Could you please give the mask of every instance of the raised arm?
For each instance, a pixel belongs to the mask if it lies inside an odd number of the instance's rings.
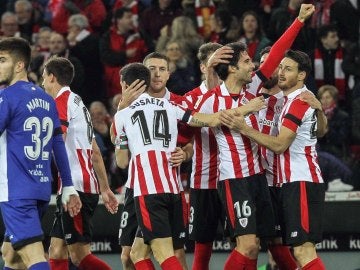
[[[305,21],[314,13],[315,9],[314,5],[310,4],[302,4],[298,16],[292,24],[282,35],[274,44],[271,48],[269,55],[262,65],[261,64],[257,72],[261,72],[260,77],[263,76],[267,79],[271,76],[281,61],[284,56],[285,52],[291,47],[298,34],[303,26]]]

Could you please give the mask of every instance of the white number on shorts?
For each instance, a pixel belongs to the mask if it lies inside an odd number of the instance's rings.
[[[193,223],[194,217],[194,208],[195,207],[191,206],[189,212],[190,212],[189,217],[189,222],[192,223]]]
[[[127,211],[123,211],[125,212],[122,212],[120,226],[122,228],[126,227],[127,225],[129,214]]]
[[[251,210],[250,206],[247,205],[248,201],[249,200],[245,200],[242,204],[242,207],[240,207],[240,202],[238,201],[234,203],[234,207],[237,215],[237,218],[245,217],[249,217],[251,214]]]
[[[49,160],[49,152],[43,150],[48,143],[52,137],[53,129],[53,123],[52,119],[48,117],[44,117],[40,123],[40,118],[34,117],[30,117],[25,120],[23,128],[24,131],[32,131],[31,138],[33,145],[24,146],[24,152],[27,158],[31,160],[37,160],[40,156],[42,160]],[[46,133],[43,136],[42,132]]]

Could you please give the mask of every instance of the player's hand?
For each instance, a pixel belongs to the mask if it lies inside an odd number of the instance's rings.
[[[249,101],[246,105],[247,106],[248,106],[252,113],[253,112],[257,112],[261,110],[262,109],[266,108],[265,98],[263,96],[259,96],[259,97],[254,98]]]
[[[114,194],[110,189],[111,188],[107,188],[107,189],[101,192],[102,199],[105,206],[108,211],[112,214],[113,214],[117,213],[118,209],[119,202]]]
[[[68,187],[63,187],[62,192],[62,202],[64,209],[65,213],[67,211],[71,217],[73,217],[77,215],[79,213],[82,206],[82,204],[79,196],[77,192],[73,186],[66,186]]]
[[[177,167],[181,165],[181,164],[186,158],[186,154],[181,147],[177,147],[174,149],[176,150],[171,153],[171,156],[169,160],[171,164],[173,167]]]
[[[213,68],[219,64],[222,63],[229,63],[229,58],[230,60],[233,56],[233,52],[232,48],[225,46],[223,46],[215,51],[209,58],[207,63],[207,67],[209,68]]]
[[[301,93],[299,97],[300,99],[301,100],[305,102],[313,109],[322,111],[322,106],[321,102],[317,99],[313,93],[309,91],[305,91]]]
[[[128,87],[124,81],[120,82],[122,89],[122,98],[119,103],[118,106],[118,111],[127,107],[141,95],[146,89],[147,85],[145,85],[145,81],[137,79],[129,86]]]
[[[298,17],[299,21],[303,22],[309,18],[310,18],[313,13],[315,12],[315,6],[311,4],[301,4],[301,6]]]
[[[229,110],[224,110],[226,111],[222,111],[219,118],[221,122],[221,124],[227,127],[232,130],[239,132],[247,127],[247,125],[244,118],[242,114],[238,112]]]

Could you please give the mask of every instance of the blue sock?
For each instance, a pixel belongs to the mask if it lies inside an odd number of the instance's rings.
[[[8,267],[4,266],[3,269],[4,270],[15,270],[15,269]]]
[[[48,262],[41,262],[34,264],[29,268],[27,269],[30,270],[50,270],[50,266]]]

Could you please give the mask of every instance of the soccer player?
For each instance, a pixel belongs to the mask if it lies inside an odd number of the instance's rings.
[[[49,59],[45,64],[43,75],[43,86],[48,94],[54,98],[56,103],[64,134],[64,140],[70,163],[71,174],[74,182],[75,188],[78,192],[83,205],[81,212],[77,216],[73,217],[63,212],[58,198],[57,210],[55,215],[55,219],[51,233],[51,241],[49,251],[51,270],[68,269],[68,253],[70,256],[72,263],[81,270],[90,269],[97,269],[101,270],[112,269],[107,264],[93,255],[90,250],[90,244],[92,236],[92,229],[91,220],[98,202],[100,192],[105,205],[109,212],[116,213],[118,206],[118,202],[112,191],[110,190],[104,165],[100,150],[96,143],[94,136],[93,128],[88,110],[83,103],[81,97],[71,91],[69,86],[74,76],[74,68],[72,64],[68,59],[60,57],[55,57]]]
[[[220,175],[219,190],[222,201],[227,213],[230,232],[236,239],[236,247],[229,257],[225,265],[225,269],[238,269],[242,267],[248,267],[245,269],[255,269],[259,246],[258,237],[270,237],[274,234],[272,220],[273,220],[271,203],[263,167],[259,160],[257,144],[224,127],[214,129],[220,153]],[[257,95],[263,81],[270,77],[283,57],[284,51],[290,47],[306,19],[310,17],[314,11],[314,6],[303,4],[298,17],[272,48],[268,60],[263,63],[257,71],[253,72],[254,66],[246,51],[246,46],[239,42],[226,45],[234,50],[233,57],[228,64],[219,64],[215,69],[223,83],[208,94],[204,95],[202,102],[198,108],[199,112],[210,113],[243,105]],[[257,117],[253,115],[246,117],[247,124],[258,129]]]
[[[321,260],[316,254],[315,243],[320,242],[322,237],[322,216],[324,204],[325,190],[319,166],[317,162],[316,146],[317,136],[317,113],[305,102],[300,99],[300,93],[308,91],[304,83],[306,76],[311,72],[311,59],[303,52],[289,50],[279,65],[279,78],[278,85],[282,90],[285,96],[285,103],[280,115],[278,126],[278,135],[274,136],[263,134],[245,124],[244,119],[240,117],[241,121],[236,123],[242,134],[262,145],[279,155],[277,159],[278,173],[276,184],[281,186],[279,200],[277,205],[281,218],[281,227],[283,231],[283,237],[286,244],[293,246],[295,257],[303,269],[314,269],[320,270],[325,268]],[[227,125],[235,119],[234,115],[224,112],[222,122]]]
[[[123,168],[129,164],[128,155],[131,151],[131,160],[134,164],[134,192],[137,217],[145,243],[149,243],[156,259],[161,265],[163,269],[170,269],[171,265],[176,269],[183,269],[174,255],[172,240],[174,230],[173,226],[182,220],[182,208],[179,197],[180,189],[177,175],[169,161],[170,154],[175,148],[176,141],[171,138],[176,138],[177,130],[177,119],[187,120],[190,125],[197,126],[209,125],[214,126],[218,125],[218,113],[210,116],[196,113],[192,116],[190,111],[170,103],[165,99],[160,99],[149,96],[148,93],[144,93],[128,107],[120,111],[115,115],[116,143],[120,148],[117,157],[118,165]],[[130,64],[126,69],[121,71],[123,80],[129,85],[137,78],[141,76],[146,77],[146,69],[139,64]],[[255,106],[258,111],[262,106],[261,98],[259,98],[240,109],[247,113],[254,111]],[[144,269],[139,266],[135,264],[136,269]]]
[[[218,169],[218,149],[215,137],[211,129],[207,127],[192,129],[193,135],[193,143],[194,153],[192,163],[192,171],[190,181],[190,192],[189,196],[190,200],[189,215],[189,238],[195,241],[194,259],[192,269],[195,270],[208,269],[212,250],[212,245],[217,233],[218,224],[222,217],[223,209],[217,190],[217,186],[219,174]],[[205,78],[201,85],[186,94],[186,98],[195,106],[204,94],[214,87],[208,84],[215,82],[207,80],[214,76],[213,65],[214,67],[220,62],[213,62],[208,65],[208,61],[211,55],[217,50],[221,50],[225,51],[219,59],[226,56],[225,53],[230,49],[217,43],[207,43],[200,46],[198,53],[198,58],[200,62],[200,69]]]
[[[70,216],[75,216],[80,212],[81,202],[73,185],[67,155],[62,137],[62,133],[55,102],[39,87],[28,81],[27,72],[31,56],[31,50],[28,42],[20,38],[7,38],[0,41],[0,84],[9,85],[0,92],[0,147],[1,172],[0,187],[0,204],[2,216],[5,226],[5,239],[10,240],[4,242],[3,247],[5,262],[5,269],[17,269],[22,266],[32,270],[49,270],[50,266],[46,260],[42,243],[43,235],[40,219],[47,208],[51,193],[51,159],[53,151],[60,172],[62,183],[62,193],[61,202]],[[19,256],[14,264],[12,260],[16,257],[14,249]],[[20,257],[24,265],[19,261]]]
[[[145,260],[144,264],[152,264],[149,258],[150,246],[142,244],[143,240],[137,239],[136,244],[132,245],[136,234],[137,224],[133,196],[133,183],[132,164],[130,164],[129,179],[126,184],[126,190],[124,206],[121,218],[119,233],[119,242],[122,247],[121,259],[125,269],[133,269],[132,262],[130,259],[130,250],[134,262]],[[165,87],[170,75],[169,68],[169,62],[166,56],[159,53],[151,53],[144,58],[144,65],[150,69],[151,73],[151,77],[150,86],[147,91],[152,96],[166,99],[179,104],[185,102],[185,98],[172,93]],[[177,145],[182,147],[177,147],[172,155],[171,161],[174,167],[178,167],[184,161],[190,159],[193,153],[192,145],[187,142],[191,139],[180,131],[178,134]],[[184,249],[185,237],[180,237],[180,232],[174,242],[175,254],[185,269],[187,268]],[[139,90],[144,92],[143,83],[138,84],[133,84],[127,87],[123,83],[122,88],[127,90],[123,94],[123,100],[120,104],[120,108],[125,108],[131,103],[127,101],[129,93],[135,93]],[[179,225],[178,231],[185,231],[187,221],[184,216],[183,222]],[[183,207],[183,211],[187,211],[187,207],[185,207],[185,199],[182,192]]]

